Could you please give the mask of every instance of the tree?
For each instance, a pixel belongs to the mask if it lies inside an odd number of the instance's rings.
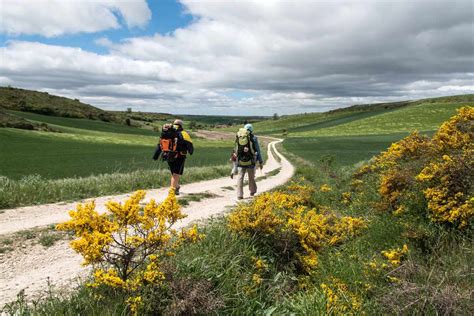
[[[273,120],[278,120],[279,119],[279,115],[276,113],[274,113],[273,116]]]
[[[129,107],[129,109],[128,107],[126,112],[130,114],[131,112],[132,114],[132,108]]]
[[[196,121],[190,121],[189,125],[189,129],[194,130],[197,128],[197,124]]]

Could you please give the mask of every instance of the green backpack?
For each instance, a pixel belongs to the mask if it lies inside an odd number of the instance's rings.
[[[252,134],[245,128],[241,128],[237,133],[236,140],[236,149],[238,165],[244,167],[255,165],[255,147]]]

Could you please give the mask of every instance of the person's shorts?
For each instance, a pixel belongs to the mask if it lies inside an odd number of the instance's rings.
[[[186,157],[182,156],[181,156],[172,161],[173,162],[168,161],[169,168],[171,173],[174,174],[182,175],[184,170],[184,166]]]

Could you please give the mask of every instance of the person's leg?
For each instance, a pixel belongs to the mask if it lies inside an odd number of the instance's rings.
[[[241,199],[242,197],[243,199],[243,185],[245,174],[247,168],[243,168],[241,167],[239,168],[238,168],[237,187],[237,198]]]
[[[255,179],[255,172],[256,168],[248,168],[247,173],[248,171],[249,187],[250,195],[252,196],[256,193],[257,189],[257,187]]]
[[[173,173],[171,177],[171,187],[175,188],[175,189],[179,188],[179,183],[180,175],[178,174]]]
[[[175,189],[175,194],[179,196],[179,190],[180,186],[179,183],[180,177],[183,173],[184,169],[185,158],[184,157],[180,157],[168,163],[172,174],[171,179],[171,187]]]

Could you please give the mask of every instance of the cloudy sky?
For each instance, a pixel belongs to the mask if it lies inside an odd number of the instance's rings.
[[[176,113],[228,115],[254,114],[263,115],[321,111],[356,104],[468,93],[474,93],[474,24],[473,1],[469,0],[359,0],[339,1],[297,0],[0,0],[0,84],[38,90],[75,98],[105,109],[124,109],[131,106],[134,110]]]

